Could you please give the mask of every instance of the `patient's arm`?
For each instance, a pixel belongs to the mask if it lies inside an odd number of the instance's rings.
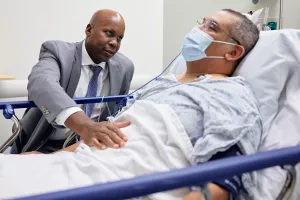
[[[78,142],[72,145],[65,148],[52,153],[50,154],[52,154],[63,151],[74,152],[75,150],[79,145],[82,141]],[[30,151],[32,152],[27,152],[21,153],[21,155],[25,155],[36,154],[43,154],[43,153],[36,151]]]
[[[229,192],[226,190],[215,184],[211,184],[213,183],[209,184],[208,183],[208,188],[211,194],[212,198],[212,200],[229,200]],[[183,198],[185,199],[183,200],[205,200],[201,198],[203,197],[202,196],[201,192],[191,192]]]
[[[80,145],[81,142],[82,144],[82,141],[78,142],[76,142],[76,143],[65,148],[57,151],[53,153],[55,153],[63,151],[74,152],[76,148]]]
[[[229,195],[230,196],[234,199],[238,193],[242,186],[241,176],[234,176],[234,177],[223,180],[214,181],[208,185],[208,188],[212,196],[212,200],[225,200],[229,199]],[[234,145],[230,147],[230,148],[223,152],[219,152],[212,156],[210,160],[208,161],[211,161],[229,157],[241,155],[242,153],[239,148],[238,145]],[[201,195],[203,195],[199,192],[190,192],[185,198],[185,200],[192,200],[201,199]]]
[[[30,152],[26,152],[20,153],[20,155],[24,155],[37,154],[43,154],[43,153],[36,151],[32,151]]]

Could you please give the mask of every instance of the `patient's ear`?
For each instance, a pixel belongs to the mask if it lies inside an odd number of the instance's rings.
[[[243,46],[241,45],[235,45],[232,49],[231,53],[229,53],[225,55],[225,59],[232,61],[235,61],[239,59],[244,56],[245,52],[245,50]]]

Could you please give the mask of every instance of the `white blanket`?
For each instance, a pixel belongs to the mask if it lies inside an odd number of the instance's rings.
[[[0,198],[10,198],[37,194],[56,191],[119,180],[161,171],[167,171],[176,168],[182,168],[189,165],[189,160],[188,155],[191,155],[192,145],[180,121],[171,108],[167,105],[157,105],[153,103],[145,101],[138,101],[131,107],[117,118],[117,122],[125,119],[131,121],[131,125],[121,130],[128,136],[128,141],[125,147],[120,149],[108,149],[103,151],[91,148],[84,144],[81,144],[74,153],[68,152],[63,152],[50,155],[0,155]],[[163,193],[159,193],[148,196],[151,199],[181,199],[188,191],[188,189],[180,189]]]

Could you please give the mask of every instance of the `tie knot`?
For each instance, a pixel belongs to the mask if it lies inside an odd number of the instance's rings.
[[[89,66],[93,73],[93,76],[99,76],[100,73],[102,69],[100,66],[96,66],[90,65]]]

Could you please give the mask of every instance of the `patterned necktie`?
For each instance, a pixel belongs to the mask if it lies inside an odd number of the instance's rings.
[[[88,86],[87,97],[95,97],[97,96],[98,82],[98,78],[100,73],[102,69],[100,66],[95,66],[89,65],[89,66],[93,73],[93,75],[90,81]],[[95,103],[90,103],[92,104],[86,104],[86,115],[90,117],[91,117],[93,109],[95,105]]]

